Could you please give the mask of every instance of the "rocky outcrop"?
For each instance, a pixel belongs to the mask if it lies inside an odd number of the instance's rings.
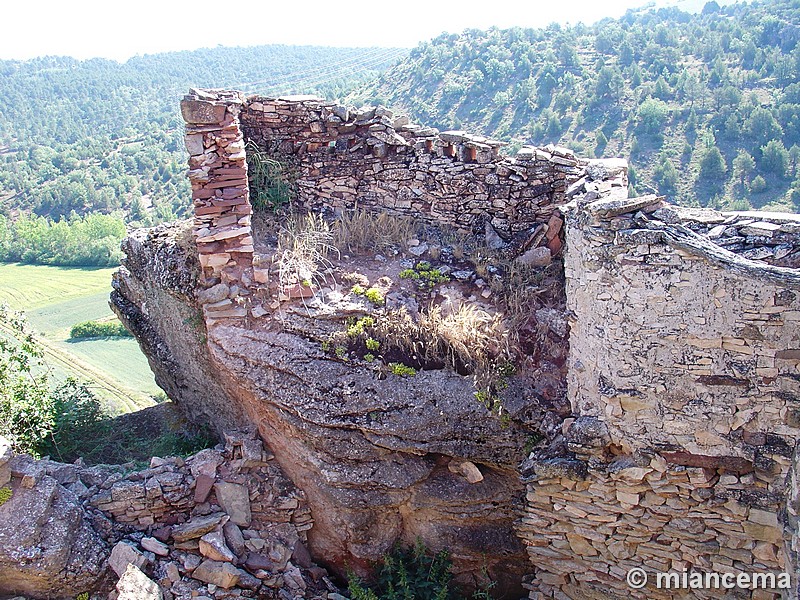
[[[509,426],[492,417],[476,399],[472,378],[444,369],[421,371],[411,378],[388,376],[359,362],[342,361],[322,350],[320,341],[342,323],[310,315],[299,300],[281,327],[270,317],[238,323],[234,319],[209,327],[202,343],[186,331],[183,321],[161,314],[185,314],[191,310],[190,298],[174,281],[156,282],[149,277],[166,253],[175,258],[182,249],[160,245],[176,237],[164,228],[150,234],[151,244],[127,243],[125,269],[118,277],[113,303],[124,318],[137,305],[170,307],[138,322],[151,324],[141,345],[163,348],[162,354],[149,353],[159,379],[189,413],[217,424],[235,410],[256,426],[288,477],[304,492],[315,523],[307,538],[312,555],[341,574],[348,568],[363,570],[400,540],[410,544],[419,538],[433,549],[450,549],[460,582],[475,585],[474,577],[486,568],[500,589],[520,591],[519,584],[527,570],[523,550],[512,527],[524,492],[517,469],[528,436],[517,425]],[[523,385],[516,409],[538,426],[536,400]],[[150,261],[157,263],[151,268],[142,267]]]
[[[191,225],[185,222],[181,224],[136,230],[123,241],[124,265],[115,273],[112,283],[111,305],[120,319],[135,336],[154,373],[157,384],[172,398],[194,398],[199,400],[181,404],[182,409],[193,421],[213,424],[219,431],[248,425],[242,408],[222,385],[208,351],[206,327],[200,303],[196,298],[200,269],[196,247],[191,237]]]

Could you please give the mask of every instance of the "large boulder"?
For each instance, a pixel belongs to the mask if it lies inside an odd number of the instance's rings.
[[[106,544],[90,525],[89,516],[76,495],[47,474],[28,457],[18,456],[11,460],[12,479],[9,485],[11,497],[0,505],[0,594],[22,594],[34,598],[73,598],[80,593],[96,589],[105,575],[105,561],[109,551]]]

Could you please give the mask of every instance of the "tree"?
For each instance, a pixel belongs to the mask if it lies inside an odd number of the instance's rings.
[[[800,179],[795,179],[790,190],[790,199],[797,209],[800,209]]]
[[[790,167],[792,175],[797,175],[797,167],[800,162],[800,148],[797,144],[793,144],[789,150],[789,155]]]
[[[781,141],[777,140],[771,140],[766,145],[761,148],[762,157],[761,158],[761,166],[764,171],[772,173],[777,177],[782,178],[786,177],[789,161],[789,154]]]
[[[602,130],[597,133],[595,140],[596,141],[595,150],[595,155],[600,156],[603,152],[608,142],[606,135],[605,135]]]
[[[764,178],[760,174],[753,179],[751,183],[750,188],[753,193],[761,193],[767,190],[767,184]]]
[[[724,158],[716,145],[707,148],[700,161],[700,171],[699,175],[700,179],[710,182],[715,182],[720,183],[723,181],[727,171],[727,167]]]
[[[679,175],[673,164],[663,152],[659,155],[659,159],[654,170],[653,175],[654,179],[658,185],[659,191],[665,194],[673,193],[676,189],[679,181]]]
[[[603,66],[600,70],[595,87],[595,97],[598,102],[604,99],[618,100],[619,96],[624,83],[621,73],[616,66]]]
[[[743,128],[755,143],[756,147],[760,147],[764,145],[771,139],[779,139],[783,132],[781,127],[776,120],[772,112],[765,108],[759,106],[754,108],[750,115],[746,120]]]
[[[661,100],[651,98],[647,98],[639,107],[637,112],[638,122],[641,131],[648,133],[657,133],[662,129],[669,111],[667,104]]]
[[[744,187],[755,169],[755,162],[752,156],[744,150],[740,150],[733,161],[733,175],[738,179],[741,186]]]

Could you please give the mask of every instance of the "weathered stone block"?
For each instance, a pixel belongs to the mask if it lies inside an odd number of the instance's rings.
[[[114,547],[108,560],[109,565],[119,577],[121,578],[131,564],[138,569],[144,568],[148,562],[146,557],[138,550],[128,543],[122,542],[118,542]]]
[[[220,505],[230,517],[231,521],[242,527],[248,527],[252,519],[249,492],[245,486],[239,484],[224,482],[219,482],[214,485],[215,494]]]
[[[134,564],[129,564],[121,577],[116,586],[118,593],[117,600],[163,600],[163,595],[158,585],[150,579]]]
[[[226,108],[225,104],[210,101],[200,100],[189,100],[185,99],[181,101],[181,112],[185,121],[190,124],[213,124],[222,123],[225,118]]]
[[[234,587],[238,582],[243,572],[228,562],[219,562],[206,559],[192,572],[192,577],[200,581],[218,586],[227,589]]]

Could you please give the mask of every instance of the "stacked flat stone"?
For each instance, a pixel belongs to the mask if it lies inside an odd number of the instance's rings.
[[[676,207],[670,207],[658,212],[654,217],[669,223],[679,223],[696,232],[707,237],[713,243],[744,258],[778,266],[793,268],[800,268],[800,215],[789,213],[773,213],[753,211],[741,212],[723,212],[707,209]]]
[[[513,159],[501,156],[498,152],[503,143],[461,131],[439,132],[435,129],[411,124],[408,118],[383,107],[352,108],[310,97],[265,98],[252,96],[245,103],[241,116],[243,135],[278,160],[289,164],[295,172],[299,203],[310,209],[331,208],[338,210],[360,207],[384,210],[396,215],[407,215],[439,225],[447,225],[469,230],[479,218],[489,217],[494,228],[505,235],[525,231],[537,224],[547,222],[557,206],[565,202],[565,190],[585,173],[587,162],[579,159],[568,149],[552,146],[543,148],[523,147]]]
[[[786,496],[787,476],[798,471],[792,457],[800,431],[800,271],[746,259],[715,244],[717,220],[747,235],[749,225],[774,222],[768,214],[717,215],[673,207],[654,196],[630,199],[587,194],[567,216],[565,264],[567,307],[575,317],[571,323],[568,393],[575,417],[564,423],[565,444],[562,454],[538,456],[530,462],[526,512],[518,528],[536,568],[531,584],[531,598],[602,598],[612,594],[645,598],[675,597],[676,591],[631,590],[625,579],[628,568],[680,572],[684,569],[726,573],[794,571],[798,539],[796,491]],[[681,590],[680,598],[719,597],[719,591]],[[758,227],[776,231],[795,225],[789,216],[777,227]],[[753,591],[753,598],[779,597],[771,592]]]
[[[208,287],[221,283],[229,287],[226,297],[204,302],[204,310],[209,318],[237,317],[246,315],[246,310],[235,302],[238,297],[238,283],[248,279],[248,272],[252,269],[253,239],[251,233],[251,214],[245,149],[239,122],[242,100],[238,92],[193,90],[181,101],[181,111],[186,124],[186,147],[190,155],[188,176],[191,182],[194,207],[194,233],[203,274],[203,284]]]
[[[656,453],[650,460],[642,456],[637,462],[623,456],[607,465],[598,460],[580,478],[572,468],[559,468],[556,461],[543,461],[534,467],[539,473],[528,484],[526,509],[518,528],[534,566],[530,598],[539,600],[546,598],[569,599],[578,597],[599,600],[611,597],[656,598],[720,598],[720,590],[658,590],[655,585],[657,572],[683,573],[684,569],[720,573],[783,572],[787,564],[782,548],[782,534],[777,515],[777,498],[758,494],[752,474],[719,473],[718,469],[675,465]],[[631,590],[625,577],[632,568],[645,568],[653,584],[642,590]],[[780,598],[780,593],[754,591],[752,598]]]
[[[177,600],[199,597],[226,599],[233,597],[263,597],[285,589],[291,598],[321,597],[305,590],[312,577],[320,578],[326,572],[311,564],[305,546],[313,521],[304,494],[291,483],[258,438],[238,432],[225,433],[226,450],[206,449],[188,458],[152,458],[150,468],[125,474],[120,469],[104,466],[84,468],[41,460],[37,465],[44,471],[57,473],[84,502],[101,511],[113,526],[116,538],[126,536],[113,548],[108,564],[123,579],[131,564],[153,576],[154,599]],[[140,593],[131,600],[150,600],[151,596]]]

